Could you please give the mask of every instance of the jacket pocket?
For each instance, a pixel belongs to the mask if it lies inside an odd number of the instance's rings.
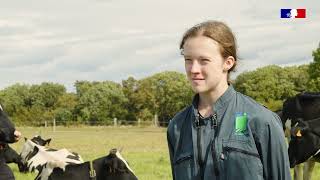
[[[188,180],[192,178],[192,174],[193,156],[189,154],[185,155],[182,155],[178,158],[177,159],[174,164],[174,168],[175,180]]]
[[[237,180],[241,179],[246,180],[263,180],[263,169],[261,161],[258,153],[251,149],[246,147],[247,145],[242,142],[237,142],[233,141],[232,143],[223,143],[223,159],[224,167],[226,178],[228,180]]]

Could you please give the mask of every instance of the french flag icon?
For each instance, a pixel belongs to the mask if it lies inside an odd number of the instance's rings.
[[[281,9],[281,18],[306,18],[306,9]]]

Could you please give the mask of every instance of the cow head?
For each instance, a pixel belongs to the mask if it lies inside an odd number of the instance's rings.
[[[290,167],[292,168],[296,165],[304,162],[310,158],[318,153],[320,149],[320,133],[319,129],[315,129],[315,127],[320,127],[320,120],[319,122],[315,121],[306,121],[298,120],[298,121],[293,128],[292,126],[291,133],[291,139],[289,145],[288,154],[289,152]]]
[[[0,144],[11,143],[15,142],[15,139],[14,134],[15,128],[14,126],[6,114],[3,110],[2,106],[0,104]]]
[[[30,169],[30,166],[28,166],[28,161],[39,152],[39,150],[38,145],[31,141],[26,138],[25,137],[25,142],[23,146],[22,150],[20,154],[22,160],[23,168],[21,169],[25,170],[22,172],[34,171],[35,169],[40,170],[40,166],[38,167],[34,167]]]
[[[29,169],[28,164],[28,160],[34,156],[39,151],[39,147],[36,146],[43,146],[47,145],[51,142],[51,138],[50,138],[46,140],[42,138],[42,137],[38,135],[39,136],[35,136],[30,140],[26,139],[28,138],[23,138],[25,139],[25,143],[23,147],[22,151],[20,155],[21,160],[21,164],[19,166],[19,171],[22,172],[34,171],[35,169],[40,170],[41,168],[41,166],[36,167],[32,169]]]
[[[48,145],[48,147],[51,141],[51,138],[47,139],[46,140],[41,137],[42,136],[36,135],[38,136],[34,136],[31,140],[33,142],[41,146],[45,146]]]
[[[320,124],[317,124],[317,121],[312,121],[312,120],[320,117],[320,96],[314,94],[302,93],[295,96],[296,97],[289,98],[284,102],[281,117],[283,125],[289,122],[290,126],[283,126],[290,130],[291,127],[289,138],[289,152],[290,166],[293,167],[297,164],[301,163],[307,160],[317,153],[320,148],[320,136],[316,134],[320,131],[316,128],[320,128]],[[291,121],[286,121],[289,119]]]
[[[101,177],[105,177],[104,180],[110,180],[114,179],[121,180],[137,180],[137,177],[135,176],[133,171],[129,166],[125,159],[121,156],[120,152],[116,149],[112,149],[108,155],[104,158],[104,171],[99,172],[102,174],[97,174],[97,176]]]
[[[299,118],[301,118],[305,120],[306,121],[317,118],[320,116],[320,93],[319,96],[311,96],[306,93],[301,93],[293,97],[289,98],[283,103],[282,116],[281,118],[284,123],[287,119],[292,119],[292,126],[294,126]]]

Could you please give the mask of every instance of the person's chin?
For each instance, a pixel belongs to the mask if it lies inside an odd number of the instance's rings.
[[[206,92],[206,89],[203,87],[197,86],[193,86],[192,88],[194,92],[198,94],[201,93]]]

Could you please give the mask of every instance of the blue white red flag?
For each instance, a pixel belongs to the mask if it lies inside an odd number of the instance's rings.
[[[281,18],[306,18],[306,9],[281,9]]]

